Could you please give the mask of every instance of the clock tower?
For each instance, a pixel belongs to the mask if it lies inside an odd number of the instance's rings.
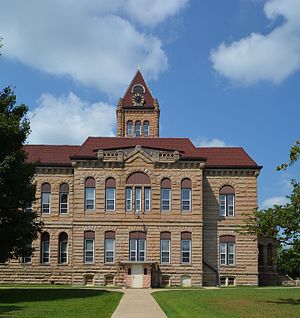
[[[139,69],[138,70],[123,97],[119,100],[116,113],[117,117],[117,137],[159,137],[159,118],[160,114],[159,105],[157,99],[153,97]]]

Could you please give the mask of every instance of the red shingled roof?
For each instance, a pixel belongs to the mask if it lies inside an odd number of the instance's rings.
[[[83,144],[80,148],[78,152],[73,155],[74,158],[83,158],[96,157],[96,153],[98,149],[108,150],[109,149],[121,149],[134,147],[137,145],[141,145],[142,147],[155,149],[162,150],[179,151],[182,158],[200,158],[199,154],[196,148],[188,138],[140,138],[132,137],[134,138],[124,137],[89,137]]]
[[[199,159],[206,160],[206,167],[209,168],[256,168],[260,169],[261,167],[257,165],[255,161],[240,147],[214,147],[210,148],[204,147],[196,148],[188,138],[144,138],[98,137],[90,137],[80,146],[56,145],[25,145],[24,148],[28,155],[27,162],[38,162],[42,165],[65,166],[71,166],[71,158],[96,158],[98,149],[104,149],[102,150],[132,148],[139,144],[145,148],[150,148],[160,150],[179,151],[181,159]]]
[[[34,163],[38,162],[42,165],[70,166],[71,164],[70,156],[72,156],[81,146],[58,145],[24,145],[24,148],[28,155],[27,162],[31,162]]]
[[[237,167],[261,168],[245,151],[243,148],[239,147],[201,147],[197,149],[199,156],[207,157],[206,167],[232,167],[239,168]]]
[[[131,97],[132,99],[132,93],[131,93],[133,85],[139,84],[143,85],[145,89],[145,92],[144,97],[145,103],[143,107],[154,107],[154,99],[142,75],[140,71],[138,70],[128,88],[124,95],[123,100],[122,98],[123,103],[123,107],[133,107],[132,102]]]

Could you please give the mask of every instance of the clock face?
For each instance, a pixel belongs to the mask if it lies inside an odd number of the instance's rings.
[[[144,103],[144,96],[142,94],[138,93],[137,93],[133,95],[132,98],[132,104],[135,106],[142,106]]]

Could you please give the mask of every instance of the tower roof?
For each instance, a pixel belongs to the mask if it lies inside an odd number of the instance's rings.
[[[127,89],[122,99],[122,105],[124,108],[133,107],[132,103],[132,90],[135,85],[141,85],[143,86],[145,90],[144,95],[144,103],[143,108],[148,107],[154,108],[154,98],[151,93],[139,69],[138,69],[133,79]],[[135,109],[137,107],[135,106],[134,106]]]

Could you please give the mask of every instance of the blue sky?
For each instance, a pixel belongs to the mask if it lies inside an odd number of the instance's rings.
[[[190,137],[198,146],[242,146],[264,168],[259,178],[259,205],[266,208],[274,203],[283,203],[290,190],[290,178],[299,178],[299,169],[297,165],[284,172],[275,172],[276,166],[288,160],[289,147],[300,137],[299,127],[300,67],[300,0],[232,0],[228,1],[212,0],[143,0],[77,1],[75,6],[71,1],[47,1],[29,0],[23,3],[12,0],[1,5],[0,20],[0,35],[3,39],[2,56],[0,60],[0,87],[14,86],[19,101],[29,105],[32,130],[29,143],[81,144],[88,135],[111,136],[115,134],[115,109],[118,98],[124,93],[139,64],[150,88],[159,101],[161,109],[161,137]]]

